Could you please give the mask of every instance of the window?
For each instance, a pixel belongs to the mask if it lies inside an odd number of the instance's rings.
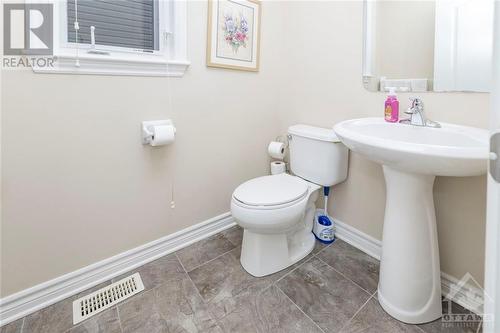
[[[74,0],[68,0],[67,13],[67,36],[68,42],[74,43],[91,44],[91,36],[93,33],[95,42],[97,45],[107,46],[122,47],[126,49],[148,52],[159,51],[158,1],[153,0],[121,1],[112,0],[110,1],[82,0],[78,1]],[[79,27],[78,35],[76,32],[74,22],[78,21]]]
[[[186,3],[182,1],[164,0],[53,0],[54,8],[54,26],[55,38],[54,53],[56,59],[54,68],[34,68],[35,72],[47,72],[116,75],[164,76],[181,76],[190,64],[186,59]]]

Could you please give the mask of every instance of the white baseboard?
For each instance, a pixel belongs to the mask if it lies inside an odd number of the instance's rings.
[[[448,274],[441,272],[441,281],[442,295],[450,299],[461,306],[474,312],[481,312],[482,306],[484,302],[484,294],[481,287],[470,275],[465,277],[460,280]],[[364,233],[345,223],[335,219],[336,227],[336,236],[340,239],[364,252],[376,259],[380,260],[382,252],[382,242]]]
[[[353,246],[357,248],[376,259],[380,261],[381,256],[382,252],[382,242],[370,236],[347,224],[336,219],[335,218],[336,232],[336,236],[340,239]]]
[[[485,298],[484,290],[478,282],[468,273],[460,280],[446,273],[441,272],[441,279],[442,295],[452,300],[463,307],[472,311],[478,314],[484,313],[483,304],[484,306],[484,296]]]
[[[138,247],[51,280],[0,299],[0,326],[2,326],[78,293],[159,258],[235,225],[234,221],[230,213],[225,213],[198,224]]]

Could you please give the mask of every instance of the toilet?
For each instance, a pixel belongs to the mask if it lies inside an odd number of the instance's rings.
[[[260,277],[275,273],[292,265],[311,253],[315,244],[315,238],[312,231],[316,207],[315,203],[322,187],[335,185],[342,182],[347,178],[348,150],[339,140],[332,129],[301,125],[295,125],[288,128],[290,167],[292,175],[285,173],[254,178],[238,186],[233,193],[231,203],[231,213],[236,222],[244,229],[240,261],[244,269],[253,276]]]

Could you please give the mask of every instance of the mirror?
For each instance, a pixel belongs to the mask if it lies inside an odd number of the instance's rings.
[[[489,92],[491,83],[493,36],[494,0],[447,0],[425,1],[400,1],[364,0],[364,35],[363,80],[365,88],[371,91],[388,91],[389,87],[395,87],[397,91],[417,92],[432,91],[443,92],[456,91]]]

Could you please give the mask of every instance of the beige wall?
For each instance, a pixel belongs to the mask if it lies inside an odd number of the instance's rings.
[[[433,79],[434,61],[435,1],[398,1],[377,1],[376,6],[376,75],[391,78],[422,78]]]
[[[203,1],[189,2],[188,53],[192,64],[185,77],[172,80],[173,110],[168,105],[167,79],[161,78],[50,75],[34,74],[29,71],[4,72],[2,90],[3,217],[1,235],[2,269],[1,293],[2,297],[72,271],[187,227],[228,211],[232,190],[243,181],[268,172],[268,158],[265,153],[267,144],[278,132],[278,100],[274,94],[276,73],[281,61],[274,50],[281,26],[279,7],[273,4],[264,3],[263,18],[261,72],[254,73],[207,68],[205,62],[207,3]],[[153,148],[141,145],[140,121],[173,118],[178,131],[175,144],[169,147]],[[175,181],[176,210],[170,210],[171,186]]]
[[[229,210],[229,199],[234,188],[244,180],[268,172],[268,160],[265,151],[268,142],[290,125],[298,122],[328,127],[344,119],[382,115],[384,95],[365,91],[361,81],[362,37],[362,2],[265,2],[263,11],[261,72],[254,73],[205,68],[206,2],[189,2],[189,55],[192,65],[185,77],[172,80],[174,109],[168,109],[166,78],[137,78],[92,76],[38,75],[28,72],[5,72],[2,81],[2,155],[3,201],[1,239],[1,297],[8,295],[161,237]],[[468,270],[480,281],[483,277],[484,204],[484,178],[438,179],[435,191],[443,271],[458,277]],[[381,238],[385,189],[380,167],[352,153],[348,182],[334,188],[331,210],[334,216],[377,238]],[[431,119],[485,127],[487,122],[488,96],[483,94],[429,94],[422,94]],[[178,129],[177,141],[172,146],[154,149],[140,145],[140,121],[172,117]],[[171,186],[175,183],[176,210],[170,210]],[[407,97],[403,93],[400,97],[403,106]]]
[[[362,85],[362,3],[353,1],[343,2],[308,2],[291,2],[288,7],[287,18],[293,25],[287,26],[287,35],[292,36],[289,42],[287,58],[289,65],[283,75],[285,82],[280,107],[280,116],[283,133],[290,124],[301,123],[329,127],[340,121],[351,118],[383,115],[383,102],[386,94],[367,92]],[[435,193],[442,271],[459,278],[468,271],[479,281],[483,280],[484,272],[485,188],[485,177],[469,178],[437,178]],[[385,187],[381,167],[355,154],[351,154],[348,180],[333,189],[330,211],[334,217],[376,238],[381,240],[385,200]],[[435,120],[487,128],[489,95],[474,93],[422,93],[428,117]],[[409,94],[399,94],[401,108],[406,107]]]

